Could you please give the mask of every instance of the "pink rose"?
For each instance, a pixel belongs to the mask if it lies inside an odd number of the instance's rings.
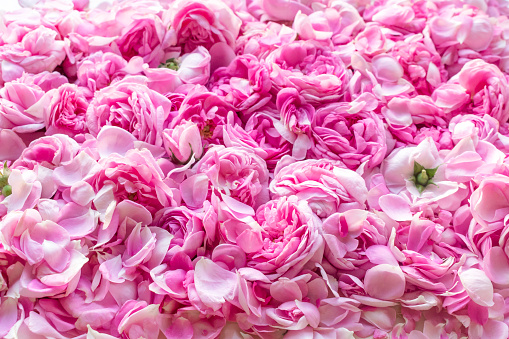
[[[299,35],[299,38],[306,40],[331,41],[335,45],[340,45],[350,42],[364,27],[365,23],[358,11],[354,6],[342,1],[335,1],[328,4],[322,8],[311,13],[301,12],[296,15],[292,26]]]
[[[189,52],[193,50],[198,46],[202,46],[209,49],[216,43],[225,43],[234,49],[235,45],[235,41],[238,35],[241,24],[241,20],[236,16],[232,10],[221,1],[217,1],[202,3],[192,0],[178,0],[171,5],[170,12],[170,25],[171,29],[176,35],[177,45],[182,46],[184,52]]]
[[[295,41],[297,37],[297,33],[289,27],[275,22],[270,21],[266,23],[258,22],[247,22],[244,34],[238,37],[236,51],[238,55],[252,54],[259,59],[265,59],[267,55],[268,55],[279,47]]]
[[[203,87],[196,86],[187,94],[180,107],[178,114],[170,123],[169,128],[174,128],[179,125],[183,121],[190,121],[194,123],[198,126],[201,135],[206,144],[221,144],[222,140],[223,126],[227,124],[240,124],[240,120],[233,107],[218,96],[205,90]]]
[[[50,90],[35,104],[26,111],[35,117],[43,119],[46,129],[46,134],[49,135],[61,133],[72,136],[88,132],[88,130],[85,118],[88,106],[88,102],[81,87],[71,84],[65,84],[56,89]]]
[[[149,88],[153,89],[164,95],[168,93],[175,92],[181,86],[188,84],[195,84],[204,85],[208,82],[210,74],[210,67],[211,57],[207,49],[199,45],[196,49],[177,58],[170,58],[156,68],[151,68],[144,66],[143,73],[147,76]]]
[[[398,61],[404,67],[405,76],[412,84],[419,94],[429,95],[436,88],[447,80],[447,72],[441,62],[441,58],[430,39],[423,38],[419,35],[414,35],[406,38],[405,40],[397,42],[391,51]]]
[[[269,200],[268,182],[269,178],[269,174],[264,160],[248,149],[237,147],[233,147],[215,146],[207,151],[203,157],[193,168],[198,173],[203,173],[210,179],[212,194],[218,196],[221,201],[224,196],[233,198],[255,209],[262,204]]]
[[[470,209],[475,220],[484,227],[500,227],[503,225],[505,216],[509,213],[509,200],[505,193],[509,184],[509,178],[499,174],[495,174],[485,178],[480,182],[479,186],[472,194],[470,198]]]
[[[368,111],[374,107],[356,112],[351,112],[351,105],[344,103],[336,103],[321,107],[316,112],[313,118],[312,127],[312,131],[313,145],[310,151],[316,159],[326,158],[340,160],[349,168],[354,169],[365,163],[369,169],[377,166],[382,162],[387,150],[386,135],[384,124],[378,115]]]
[[[179,252],[183,252],[187,255],[192,258],[196,256],[199,248],[203,246],[205,237],[205,232],[203,226],[203,222],[200,214],[183,206],[178,207],[168,207],[156,212],[153,224],[166,230],[173,235],[166,256],[172,256]]]
[[[162,146],[163,142],[162,137],[163,126],[170,113],[172,106],[170,101],[162,95],[150,89],[146,85],[147,78],[143,77],[127,77],[97,92],[91,102],[86,113],[86,120],[90,133],[96,136],[104,125],[117,126],[133,134],[138,140],[143,141],[156,146]]]
[[[26,113],[26,109],[34,104],[44,95],[44,91],[37,85],[35,84],[33,79],[25,73],[23,76],[16,80],[6,83],[0,91],[0,128],[11,129],[18,133],[36,132],[44,127],[43,119],[41,116],[37,117]]]
[[[468,108],[475,114],[480,116],[487,114],[493,117],[503,124],[509,120],[509,94],[508,90],[509,86],[507,76],[496,66],[487,63],[481,60],[474,60],[466,63],[458,74],[458,81],[461,86],[466,89],[472,100]]]
[[[14,45],[5,45],[0,47],[0,60],[2,60],[1,72],[3,81],[10,81],[20,77],[24,71],[30,73],[39,73],[44,71],[48,71],[52,72],[56,67],[62,63],[66,55],[64,49],[67,43],[58,39],[58,32],[45,27],[41,26],[26,34],[20,42]]]
[[[175,206],[176,202],[173,191],[163,180],[164,176],[162,171],[150,152],[146,150],[141,151],[135,150],[128,150],[124,157],[114,153],[107,157],[99,161],[99,168],[86,176],[84,180],[89,183],[97,194],[104,195],[104,199],[109,199],[119,202],[128,199],[137,202],[146,207],[152,214],[163,207]],[[70,177],[73,172],[61,171],[61,179]]]
[[[351,209],[357,208],[364,209],[368,191],[364,179],[357,173],[348,169],[345,169],[341,163],[323,159],[324,160],[307,160],[295,162],[284,167],[275,173],[274,181],[271,181],[270,188],[275,197],[290,196],[295,196],[300,200],[305,200],[314,213],[323,218],[328,216],[338,211],[342,212]]]
[[[156,67],[167,59],[168,52],[166,51],[171,43],[170,35],[159,16],[152,14],[148,14],[134,17],[131,23],[123,27],[122,31],[116,42],[123,57],[128,60],[135,56],[139,56],[151,67]]]
[[[247,265],[263,273],[272,280],[282,276],[293,278],[303,267],[321,261],[323,252],[323,239],[320,234],[321,222],[304,200],[299,200],[294,196],[289,196],[270,201],[258,209],[256,218],[261,227],[261,242],[256,250],[249,254]]]
[[[209,86],[212,92],[222,96],[238,110],[246,115],[255,111],[264,106],[271,98],[270,92],[271,87],[271,83],[268,70],[253,56],[247,54],[236,57],[228,67],[220,68],[215,71],[211,79]]]
[[[299,41],[291,43],[285,44],[267,56],[266,61],[274,87],[278,90],[288,87],[296,89],[309,103],[319,103],[335,101],[341,98],[346,89],[350,74],[341,60],[337,52],[328,49],[312,41]]]
[[[77,76],[79,85],[88,88],[92,94],[96,91],[106,87],[116,80],[122,77],[124,68],[128,65],[127,61],[120,56],[116,54],[109,52],[104,53],[100,51],[95,53],[94,53],[83,59],[78,63]]]

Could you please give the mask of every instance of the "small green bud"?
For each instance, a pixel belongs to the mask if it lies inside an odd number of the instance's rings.
[[[427,174],[426,170],[423,169],[417,176],[416,179],[417,183],[418,183],[424,186],[427,185],[429,178]]]
[[[5,197],[7,197],[12,194],[12,187],[9,185],[7,185],[2,188],[2,195]]]

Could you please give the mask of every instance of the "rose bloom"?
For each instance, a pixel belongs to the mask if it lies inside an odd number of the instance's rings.
[[[321,262],[324,244],[322,236],[320,235],[321,221],[312,211],[307,202],[293,196],[272,200],[259,208],[256,214],[256,218],[262,229],[261,234],[261,242],[257,250],[249,254],[247,266],[255,269],[273,279],[283,276],[291,279],[297,275],[303,267],[309,264],[314,267],[312,263]]]
[[[24,71],[28,73],[38,73],[46,71],[52,72],[59,65],[63,62],[66,56],[65,50],[66,42],[57,39],[59,33],[44,26],[40,26],[35,29],[27,33],[20,42],[14,45],[7,44],[0,47],[0,60],[2,60],[1,71],[1,76],[3,81],[11,81],[21,76]]]
[[[216,195],[220,196],[224,194],[237,200],[251,207],[256,208],[269,200],[268,182],[269,178],[269,174],[264,160],[247,148],[235,147],[214,146],[206,152],[203,158],[192,168],[198,172],[206,174],[210,181],[212,188]]]
[[[350,111],[350,105],[346,103],[335,103],[319,108],[316,112],[313,118],[311,132],[314,141],[310,151],[314,157],[318,159],[327,158],[336,160],[340,160],[349,168],[354,169],[358,168],[361,164],[366,163],[368,169],[378,166],[383,160],[387,151],[386,132],[383,122],[378,115],[372,112],[362,111],[354,113]]]
[[[255,152],[266,161],[268,169],[273,171],[280,159],[286,155],[290,155],[292,148],[291,143],[284,139],[274,126],[274,121],[279,119],[279,113],[268,109],[256,112],[251,115],[244,128],[238,125],[232,127],[228,125],[225,126],[224,139],[226,147],[236,146],[249,147],[253,148]]]
[[[62,133],[71,136],[88,132],[85,118],[88,106],[88,102],[84,95],[84,91],[79,87],[73,84],[65,84],[56,89],[50,90],[35,104],[26,111],[36,117],[43,117],[47,135]]]
[[[90,184],[98,195],[103,196],[107,199],[115,200],[118,202],[128,199],[145,206],[152,214],[164,207],[175,206],[176,202],[174,199],[173,191],[163,180],[164,176],[161,169],[152,155],[148,150],[137,151],[133,149],[128,151],[125,156],[121,156],[115,153],[99,161],[100,168],[87,176],[84,180]]]
[[[158,146],[162,146],[163,142],[161,135],[164,123],[170,114],[172,107],[171,102],[164,96],[150,89],[146,85],[146,77],[136,76],[134,77],[127,77],[95,93],[95,95],[87,109],[86,116],[87,125],[91,134],[97,136],[102,126],[109,125],[119,127],[129,132],[139,140]]]
[[[271,82],[268,70],[260,63],[256,57],[248,54],[237,56],[228,67],[223,67],[216,70],[213,75],[210,82],[209,87],[211,91],[222,96],[238,110],[246,115],[257,110],[262,107],[270,101],[271,97],[269,92],[271,88]]]
[[[326,159],[320,160],[307,160],[295,162],[284,167],[275,173],[275,176],[270,185],[270,189],[275,197],[288,196],[295,196],[300,200],[305,200],[313,211],[320,217],[326,217],[336,212],[342,212],[353,208],[364,209],[368,191],[364,180],[360,175],[353,171],[345,168],[342,163]]]
[[[498,120],[501,124],[507,122],[509,118],[509,84],[506,75],[495,65],[489,64],[482,60],[474,60],[466,63],[458,74],[458,81],[461,86],[465,88],[472,99],[468,109],[474,114],[482,116],[487,114]]]
[[[349,72],[337,53],[326,48],[312,41],[296,41],[296,42],[285,44],[267,56],[266,60],[274,87],[278,90],[288,87],[297,89],[302,96],[310,103],[321,103],[335,101],[341,98],[346,88],[350,76]]]
[[[201,2],[193,0],[178,0],[173,3],[170,9],[170,30],[176,34],[177,44],[182,46],[184,52],[190,52],[198,46],[203,46],[209,50],[216,43],[222,42],[233,48],[241,26],[241,21],[230,8],[221,1],[215,1]]]
[[[115,80],[123,76],[123,70],[129,63],[119,55],[109,52],[98,51],[79,61],[77,71],[78,84],[89,89],[92,94],[96,91],[108,86]]]
[[[235,125],[240,124],[240,120],[233,107],[216,94],[209,92],[202,86],[196,86],[187,94],[180,107],[177,115],[170,123],[169,128],[172,129],[179,125],[184,121],[190,121],[194,123],[198,126],[201,135],[206,144],[222,144],[223,126],[227,124]]]
[[[162,62],[166,61],[167,52],[165,51],[169,46],[171,42],[169,34],[163,22],[157,15],[152,14],[148,14],[143,16],[135,18],[128,26],[124,27],[119,37],[116,41],[122,55],[126,60],[130,60],[134,56],[139,56],[151,67],[157,67]]]

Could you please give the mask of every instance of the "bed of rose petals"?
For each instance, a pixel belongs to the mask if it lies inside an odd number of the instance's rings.
[[[376,338],[413,339],[474,338],[503,339],[509,337],[509,21],[509,2],[493,0],[126,0],[91,8],[86,0],[19,1],[23,9],[0,13],[0,337],[26,339],[85,339],[296,338],[311,339]]]

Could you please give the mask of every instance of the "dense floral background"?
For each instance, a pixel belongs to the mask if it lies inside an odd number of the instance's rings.
[[[131,0],[106,2],[82,0],[3,0],[0,6],[0,338],[16,339],[180,339],[203,338],[323,339],[368,338],[421,339],[470,338],[505,339],[509,331],[509,0]]]

